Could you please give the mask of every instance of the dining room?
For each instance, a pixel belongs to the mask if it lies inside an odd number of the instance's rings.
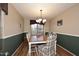
[[[79,22],[78,24],[79,20],[78,21],[79,17],[79,4],[77,3],[6,3],[6,6],[5,3],[2,4],[0,4],[1,5],[0,8],[0,25],[1,23],[0,28],[1,29],[0,31],[1,32],[0,35],[0,55],[3,56],[74,56],[79,55],[79,48],[78,46],[79,42],[78,38],[79,40],[79,32],[78,34],[79,27],[78,29]]]

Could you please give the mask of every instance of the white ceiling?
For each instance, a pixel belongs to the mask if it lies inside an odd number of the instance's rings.
[[[56,16],[69,8],[74,5],[76,4],[68,3],[14,3],[13,5],[19,12],[24,18],[33,19],[35,19],[40,16],[40,9],[44,10],[43,11],[43,17],[47,17],[45,18],[50,19]]]

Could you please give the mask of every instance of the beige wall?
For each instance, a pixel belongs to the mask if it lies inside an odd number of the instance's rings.
[[[50,22],[51,21],[47,20],[44,26],[44,32],[49,32],[50,26]]]
[[[79,35],[79,4],[76,5],[70,8],[63,13],[59,15],[51,20],[51,31],[56,32],[62,33],[66,33],[70,34]],[[61,20],[59,19],[63,19],[63,25],[61,26],[57,26],[57,20]]]
[[[24,19],[24,32],[29,32],[30,33],[31,32],[30,25],[30,20],[28,19]]]
[[[24,28],[23,30],[24,26],[24,19],[22,17],[11,4],[8,4],[8,15],[5,15],[4,18],[5,18],[4,21],[4,36],[12,35],[16,34],[23,33]],[[21,23],[21,27],[20,25]]]

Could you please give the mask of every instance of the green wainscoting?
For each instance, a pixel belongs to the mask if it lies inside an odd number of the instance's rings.
[[[27,31],[26,33],[22,33],[24,34],[24,38],[26,38]]]
[[[2,39],[4,42],[4,47],[2,51],[0,51],[5,53],[3,53],[4,55],[7,51],[9,56],[13,54],[16,49],[17,49],[24,39],[24,33],[21,34],[20,34],[6,38],[7,39]]]
[[[57,44],[61,45],[63,47],[76,55],[79,56],[79,37],[73,36],[62,34],[57,34]]]
[[[2,39],[0,39],[0,50],[2,50]]]

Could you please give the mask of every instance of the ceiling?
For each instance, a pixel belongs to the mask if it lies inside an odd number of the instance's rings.
[[[37,19],[35,18],[40,17],[40,9],[44,10],[43,11],[42,13],[44,18],[51,19],[56,16],[60,14],[61,13],[74,5],[76,4],[70,3],[15,3],[13,4],[12,4],[24,18],[33,19]]]

